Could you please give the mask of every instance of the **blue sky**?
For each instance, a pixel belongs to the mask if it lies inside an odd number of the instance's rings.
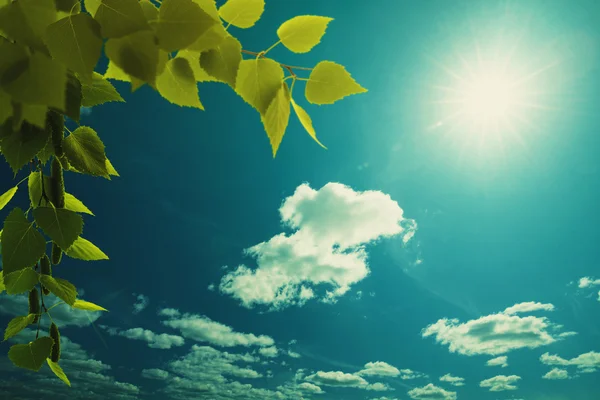
[[[128,103],[99,105],[82,119],[102,137],[110,159],[122,177],[109,181],[83,176],[66,176],[67,191],[79,197],[97,216],[86,219],[86,236],[110,256],[110,261],[88,263],[66,260],[54,271],[84,290],[83,297],[111,310],[102,316],[56,309],[65,343],[62,363],[74,386],[69,389],[47,373],[21,374],[7,362],[8,343],[2,343],[0,395],[13,399],[62,398],[216,399],[593,400],[600,394],[600,320],[600,274],[598,252],[600,146],[599,129],[600,6],[594,1],[331,1],[268,0],[262,20],[250,31],[235,31],[244,47],[257,52],[273,44],[277,26],[294,15],[320,15],[334,17],[322,42],[307,55],[292,55],[277,46],[271,57],[295,65],[312,66],[324,58],[344,65],[367,91],[329,106],[311,106],[295,90],[295,97],[310,114],[326,151],[316,145],[293,116],[275,160],[257,114],[225,85],[208,83],[199,85],[205,112],[174,107],[146,87],[131,94],[127,85],[115,84]],[[519,101],[504,102],[506,115],[489,114],[484,122],[471,110],[499,100],[504,93],[503,82],[492,82],[500,95],[475,99],[467,110],[448,102],[466,93],[477,76],[497,69],[502,64],[520,84]],[[21,314],[27,299],[0,295],[0,323]],[[11,187],[12,174],[7,166],[0,169],[0,181]],[[27,202],[20,192],[13,202]]]

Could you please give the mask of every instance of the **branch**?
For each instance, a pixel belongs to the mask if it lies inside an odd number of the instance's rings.
[[[287,69],[290,73],[291,75],[295,77],[296,75],[293,69],[302,70],[312,71],[314,69],[312,68],[302,67],[289,65],[277,62],[283,68]],[[265,52],[255,52],[247,50],[242,49],[242,53],[257,56],[257,58],[261,58],[264,57]]]

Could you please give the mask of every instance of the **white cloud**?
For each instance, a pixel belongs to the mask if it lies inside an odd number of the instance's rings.
[[[170,349],[173,347],[183,346],[185,340],[180,336],[161,333],[163,334],[158,334],[146,329],[140,328],[134,328],[123,331],[118,330],[113,328],[108,330],[108,334],[122,336],[134,340],[140,340],[148,343],[148,347],[158,349]]]
[[[579,281],[578,287],[581,288],[588,288],[592,286],[595,286],[600,285],[600,279],[595,279],[591,277],[582,277]]]
[[[555,368],[554,368],[543,376],[542,378],[544,379],[555,380],[560,380],[567,379],[569,378],[568,371],[563,369]]]
[[[304,379],[318,385],[341,387],[354,387],[363,388],[368,386],[368,382],[360,376],[354,374],[346,373],[339,371],[323,372],[325,371],[319,371],[304,378]]]
[[[414,371],[410,369],[401,369],[400,372],[400,379],[405,380],[410,380],[420,378],[426,378],[427,376],[428,375],[418,372]]]
[[[358,372],[357,371],[357,375],[370,376],[388,376],[395,377],[400,375],[400,370],[393,366],[387,363],[380,361],[374,362],[369,362],[364,365],[364,369]]]
[[[408,392],[409,397],[414,400],[456,400],[457,398],[456,392],[447,391],[442,388],[436,386],[431,383],[423,387],[418,387],[413,389]]]
[[[294,358],[300,358],[301,356],[300,354],[291,350],[288,350],[287,354],[291,357]]]
[[[178,317],[182,314],[179,311],[179,310],[171,308],[163,308],[158,311],[157,314],[159,316],[167,317],[168,318]]]
[[[457,319],[441,319],[422,330],[422,337],[434,336],[437,342],[449,346],[450,351],[469,356],[478,354],[499,355],[519,348],[535,348],[553,343],[557,340],[549,331],[559,328],[544,317],[510,315],[502,313],[485,316],[462,323]]]
[[[142,311],[148,306],[149,302],[149,298],[146,296],[142,294],[138,294],[136,295],[135,293],[132,295],[136,296],[136,301],[133,305],[133,313],[136,314],[140,313]]]
[[[303,382],[299,384],[298,383],[297,388],[302,391],[307,392],[314,394],[321,394],[325,393],[320,387],[311,383],[307,382]]]
[[[440,381],[449,383],[450,384],[454,386],[463,386],[465,385],[464,380],[465,382],[465,379],[461,377],[454,376],[450,374],[447,374],[439,378]]]
[[[141,375],[143,377],[148,379],[165,380],[169,377],[169,372],[161,369],[152,368],[154,369],[143,369]]]
[[[368,384],[365,388],[366,390],[373,391],[384,391],[395,390],[389,386],[388,385],[383,383],[377,382],[378,383]]]
[[[487,361],[486,364],[488,366],[499,366],[503,368],[507,367],[508,365],[507,360],[507,356],[500,356],[495,358],[494,358]]]
[[[563,358],[557,355],[552,355],[548,353],[544,353],[540,358],[541,362],[546,365],[572,366],[576,366],[580,372],[593,372],[600,368],[600,353],[592,351],[591,352],[585,353],[569,360]]]
[[[514,375],[507,376],[503,375],[499,375],[492,378],[487,379],[480,382],[480,387],[485,388],[489,388],[490,391],[495,392],[501,391],[516,390],[517,386],[513,385],[522,378],[521,377]]]
[[[547,304],[536,302],[522,302],[524,303],[519,303],[504,310],[504,314],[513,315],[519,313],[527,313],[537,311],[554,311],[555,307],[551,304]]]
[[[402,209],[387,195],[378,191],[358,192],[339,183],[329,183],[317,191],[306,184],[300,185],[292,196],[286,198],[280,209],[282,222],[295,231],[289,235],[281,233],[264,242],[247,249],[246,253],[254,257],[257,263],[256,270],[241,265],[223,277],[220,284],[220,291],[241,301],[242,305],[248,308],[258,305],[266,305],[273,309],[279,309],[294,305],[303,305],[308,299],[320,297],[321,301],[333,302],[348,291],[352,285],[364,279],[370,273],[367,263],[367,253],[364,246],[381,238],[394,236],[402,233],[408,235],[415,230],[414,221],[405,221]],[[326,290],[324,295],[318,296],[315,291],[316,286],[329,286],[332,290]]]
[[[573,336],[578,334],[577,332],[569,331],[568,332],[564,332],[559,334],[558,336],[561,338],[563,338]]]
[[[279,353],[278,349],[274,346],[270,346],[272,347],[263,347],[258,350],[258,351],[262,356],[272,358],[277,357],[278,353]]]

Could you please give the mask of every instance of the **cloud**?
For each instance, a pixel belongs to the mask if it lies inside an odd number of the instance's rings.
[[[170,308],[163,308],[158,311],[157,314],[159,316],[167,317],[168,318],[178,317],[182,314],[176,309]]]
[[[270,346],[272,347],[263,347],[258,350],[258,351],[262,356],[272,358],[277,357],[278,353],[278,349],[274,346]]]
[[[123,331],[120,331],[114,328],[107,330],[109,334],[122,336],[134,340],[140,340],[148,343],[148,347],[158,349],[170,349],[173,347],[183,346],[185,340],[180,336],[161,333],[163,334],[157,334],[149,330],[137,327]]]
[[[143,369],[141,375],[143,377],[148,379],[165,380],[169,377],[169,372],[161,369],[152,368],[154,369]]]
[[[320,387],[311,383],[307,382],[304,382],[297,385],[297,386],[299,390],[314,394],[321,394],[325,393]]]
[[[487,361],[486,364],[488,366],[500,366],[503,368],[507,367],[508,365],[507,360],[507,356],[500,356],[495,358],[494,358]]]
[[[388,385],[383,383],[377,382],[378,383],[368,384],[365,388],[366,390],[373,391],[384,391],[395,390],[389,386]]]
[[[522,378],[515,375],[507,376],[503,375],[499,375],[492,378],[487,379],[480,382],[480,387],[485,388],[489,388],[490,391],[495,392],[502,391],[515,390],[518,388],[513,384]]]
[[[413,389],[408,392],[409,397],[414,400],[456,400],[457,398],[456,392],[447,391],[442,388],[436,386],[431,383],[423,387],[418,387]]]
[[[300,354],[291,350],[288,350],[287,354],[291,357],[294,358],[300,358],[301,356]]]
[[[548,353],[544,353],[540,358],[541,362],[546,365],[573,366],[577,367],[580,372],[593,372],[600,368],[600,353],[592,351],[591,352],[585,353],[569,360],[563,358],[557,355],[552,355]]]
[[[525,348],[535,348],[553,343],[558,339],[549,332],[549,329],[555,330],[560,328],[544,317],[510,315],[503,313],[498,313],[485,316],[462,323],[457,319],[441,319],[422,330],[422,337],[435,336],[436,342],[449,346],[449,351],[470,356],[479,354],[496,355],[503,354],[516,349]]]
[[[325,302],[334,302],[355,284],[365,278],[369,273],[365,246],[381,238],[390,237],[401,234],[408,235],[416,229],[414,221],[404,220],[402,208],[387,195],[378,191],[359,192],[339,183],[329,183],[317,191],[306,184],[300,185],[292,196],[286,198],[279,210],[283,224],[295,231],[291,234],[281,233],[268,240],[247,249],[246,253],[256,259],[257,268],[252,269],[242,264],[223,277],[219,286],[220,291],[239,300],[244,307],[251,308],[257,305],[266,305],[272,310],[281,309],[294,305],[302,305],[310,299],[317,298]]]
[[[447,374],[439,378],[440,381],[449,383],[450,384],[454,386],[463,386],[465,385],[464,380],[465,382],[465,379],[461,377],[453,376],[451,374]]]
[[[400,374],[400,379],[405,380],[410,380],[420,378],[426,378],[427,376],[428,375],[418,372],[414,371],[410,369],[402,369],[400,370],[401,376]]]
[[[368,376],[385,376],[396,377],[400,374],[400,370],[393,366],[384,362],[380,361],[374,362],[369,362],[364,365],[364,369],[356,373],[357,375]]]
[[[327,372],[319,371],[314,374],[308,376],[303,379],[319,385],[341,387],[352,387],[363,388],[368,386],[368,382],[360,376],[354,374],[346,373],[339,371],[335,371]]]
[[[169,311],[168,314],[177,315],[172,318],[162,321],[163,324],[172,328],[179,330],[183,337],[200,342],[207,342],[214,345],[225,347],[243,346],[247,347],[251,346],[270,347],[274,345],[274,341],[271,337],[264,335],[257,336],[250,333],[245,333],[235,332],[231,327],[212,320],[207,317],[193,314],[184,314],[182,315]],[[164,308],[161,312],[164,314]]]
[[[581,277],[579,281],[578,287],[581,288],[587,288],[600,285],[600,279],[595,279],[591,277]]]
[[[527,313],[537,311],[554,311],[555,307],[551,304],[545,304],[537,302],[523,302],[510,307],[504,310],[504,314],[513,315],[519,313]]]
[[[136,295],[135,293],[132,295],[136,296],[136,301],[133,305],[133,313],[136,314],[140,313],[142,311],[148,306],[149,302],[149,298],[146,296],[142,294],[138,294]]]
[[[554,368],[543,376],[542,378],[544,379],[553,380],[560,380],[567,379],[569,378],[568,371],[563,369],[555,368]]]

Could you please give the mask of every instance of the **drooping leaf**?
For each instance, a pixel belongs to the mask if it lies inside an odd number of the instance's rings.
[[[231,87],[235,87],[236,78],[239,66],[242,60],[241,49],[241,45],[239,41],[231,36],[227,36],[216,49],[212,49],[202,53],[200,59],[200,66],[211,76],[221,81],[228,83]]]
[[[158,9],[150,0],[140,0],[140,5],[141,7],[147,22],[149,23],[154,22],[158,19],[159,10]]]
[[[177,105],[198,108],[203,110],[204,108],[200,101],[198,93],[198,89],[194,73],[187,60],[180,57],[175,57],[167,62],[166,67],[162,74],[157,77],[156,86],[160,94],[170,102]]]
[[[52,57],[65,65],[70,69],[86,79],[91,79],[92,73],[100,57],[103,43],[100,32],[100,26],[89,14],[83,13],[68,16],[48,26],[45,40]]]
[[[109,311],[104,308],[93,303],[85,301],[80,299],[76,299],[72,307],[78,309],[89,311]]]
[[[315,130],[313,126],[312,121],[310,117],[306,111],[299,105],[295,102],[292,97],[291,102],[292,106],[300,122],[307,132],[319,145],[325,149],[327,149],[317,138]]]
[[[46,360],[50,368],[54,374],[66,384],[67,384],[70,388],[71,384],[68,378],[58,363],[53,362],[50,358],[47,358]]]
[[[101,0],[101,4],[97,8],[96,12],[93,15],[95,20],[100,24],[102,36],[106,38],[119,38],[141,31],[150,29],[138,0]]]
[[[3,271],[0,271],[0,295],[4,290],[5,292],[6,286],[5,288],[4,282]],[[2,232],[0,229],[0,237]]]
[[[48,107],[44,105],[36,105],[22,104],[22,114],[23,120],[28,122],[33,125],[41,129],[45,129],[46,121],[46,115]]]
[[[331,104],[349,95],[367,92],[367,90],[358,84],[345,69],[342,65],[329,61],[321,61],[315,67],[311,73],[306,84],[305,95],[309,102],[315,104]]]
[[[171,52],[188,47],[217,22],[192,0],[163,0],[160,7],[158,21],[154,24],[152,24],[155,29],[159,46],[166,51]]]
[[[119,177],[120,176],[108,158],[106,160],[106,165],[108,172],[109,175],[111,176],[115,176]]]
[[[71,13],[79,13],[81,10],[81,1],[79,0],[55,0],[56,10]]]
[[[33,210],[33,215],[38,226],[57,244],[63,249],[68,249],[82,232],[83,226],[83,221],[81,216],[73,211],[51,207],[38,207]]]
[[[25,292],[29,292],[39,281],[39,274],[31,268],[26,268],[4,275],[4,283],[6,287],[6,290],[9,295],[20,294]]]
[[[116,101],[117,102],[124,102],[124,100],[117,91],[112,84],[101,75],[95,72],[94,71],[91,82],[87,83],[82,83],[82,106],[87,107],[93,107],[108,102]]]
[[[16,193],[18,189],[18,186],[15,186],[0,196],[0,210],[2,210],[8,203],[13,197]]]
[[[49,135],[48,140],[43,148],[37,153],[37,157],[42,163],[42,165],[45,165],[50,159],[54,154],[54,149],[53,144],[51,139],[51,135]]]
[[[309,52],[312,48],[318,44],[325,33],[328,23],[334,19],[320,16],[304,15],[305,16],[297,16],[283,23],[277,30],[277,34],[282,44],[291,51],[297,53],[304,53]]]
[[[49,137],[49,133],[45,129],[41,129],[32,125],[27,122],[22,123],[20,130],[16,131],[12,131],[12,117],[4,123],[4,136],[0,144],[0,148],[6,160],[10,165],[15,174],[34,157],[37,153],[43,149]]]
[[[89,127],[82,126],[78,128],[65,138],[63,142],[64,152],[69,162],[77,171],[96,176],[107,176],[108,172],[106,162],[105,147],[95,131]]]
[[[45,252],[46,243],[44,238],[40,232],[34,228],[33,223],[29,222],[20,208],[14,208],[9,214],[5,220],[1,237],[2,253],[2,263],[5,276],[13,272],[35,265]]]
[[[93,216],[94,215],[92,211],[87,208],[81,201],[71,194],[69,193],[65,193],[65,204],[64,208],[68,210],[75,211],[73,212],[85,213]]]
[[[67,83],[66,94],[65,115],[77,122],[79,122],[82,103],[82,86],[79,80],[73,72],[69,71],[67,74],[68,78]]]
[[[5,330],[4,335],[4,341],[5,341],[12,337],[16,335],[28,326],[33,323],[36,316],[35,314],[30,314],[26,316],[19,316],[12,319]]]
[[[34,208],[38,207],[38,203],[42,206],[48,206],[48,204],[42,196],[42,188],[40,176],[41,172],[35,171],[30,173],[28,180],[28,187],[29,197],[32,207]],[[49,197],[50,186],[51,184],[50,177],[44,175],[44,190]]]
[[[69,305],[73,305],[76,299],[77,295],[77,290],[74,285],[67,281],[63,279],[57,278],[47,275],[40,275],[40,281],[44,287],[48,289],[52,293],[59,298]]]
[[[8,355],[9,359],[18,367],[25,368],[37,372],[42,366],[46,358],[50,356],[50,355],[54,341],[48,336],[38,338],[34,341],[27,344],[18,344],[11,346]]]
[[[203,52],[212,49],[216,49],[226,37],[230,36],[229,35],[221,23],[217,23],[200,36],[197,40],[185,49],[196,52]]]
[[[193,72],[195,81],[198,82],[216,81],[216,79],[210,76],[205,70],[201,68],[200,64],[200,60],[201,54],[193,51],[187,50],[180,50],[177,54],[177,58],[182,58],[187,60]]]
[[[265,4],[265,0],[228,0],[225,4],[220,7],[218,11],[221,18],[232,25],[241,28],[250,28],[259,20],[264,10]]]
[[[282,80],[284,76],[283,69],[278,63],[271,59],[265,58],[260,58],[241,61],[237,77],[235,90],[244,100],[259,111],[259,113],[264,114],[280,89]]]
[[[290,95],[287,83],[283,82],[280,86],[280,88],[275,97],[269,106],[265,114],[260,116],[270,141],[274,158],[275,156],[285,133],[289,121],[290,111]]]
[[[109,59],[113,62],[126,73],[131,76],[148,83],[154,84],[158,71],[159,53],[159,49],[156,43],[154,35],[152,31],[139,31],[123,37],[108,40],[105,48],[105,52]]]
[[[0,124],[3,124],[12,114],[12,107],[11,100],[10,96],[6,93],[4,91],[0,90]]]
[[[44,49],[43,37],[46,27],[56,21],[57,17],[54,0],[21,0],[11,3],[4,7],[0,8],[0,31],[17,42],[40,50]]]
[[[131,82],[130,76],[126,73],[118,66],[113,62],[109,60],[108,66],[106,71],[103,76],[103,78],[108,79],[112,79],[125,82]]]
[[[110,258],[108,256],[92,243],[86,239],[78,237],[73,244],[65,253],[70,257],[78,259],[87,261],[102,260],[107,260]]]

